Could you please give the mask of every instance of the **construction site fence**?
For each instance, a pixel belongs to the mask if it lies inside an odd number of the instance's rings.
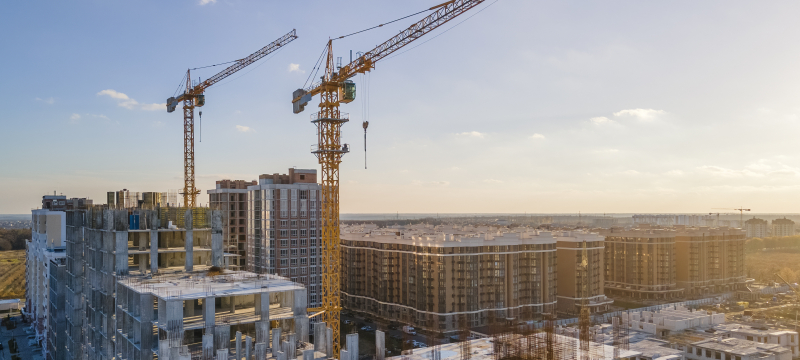
[[[717,304],[724,300],[733,298],[734,293],[719,294],[712,298],[685,301],[665,304],[655,305],[639,308],[594,315],[592,317],[592,323],[611,323],[611,319],[626,313],[647,311],[651,312],[655,312],[663,309],[667,309],[679,307],[691,307]],[[522,325],[525,329],[534,330],[543,329],[545,325],[545,321],[530,321]],[[554,325],[566,326],[578,323],[578,318],[553,320]]]

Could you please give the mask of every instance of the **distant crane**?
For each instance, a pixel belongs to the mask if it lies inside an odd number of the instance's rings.
[[[740,208],[733,209],[727,208],[712,208],[715,209],[728,210],[732,210],[739,211],[740,213],[740,228],[744,229],[743,216],[743,211],[751,211],[751,209],[745,209],[740,207]]]
[[[196,197],[199,192],[195,186],[195,180],[194,131],[194,108],[204,106],[205,102],[204,91],[212,85],[217,83],[247,66],[261,59],[297,38],[296,31],[292,31],[245,58],[236,60],[234,64],[208,79],[192,87],[190,68],[186,74],[186,81],[184,92],[177,97],[171,97],[167,99],[167,113],[174,112],[179,103],[183,101],[184,127],[184,186],[183,190],[184,206],[189,207],[196,207]]]
[[[323,320],[332,330],[334,357],[338,359],[340,355],[340,276],[339,202],[340,166],[343,156],[349,152],[349,144],[341,144],[341,127],[350,120],[348,114],[339,111],[340,104],[353,102],[356,95],[356,85],[350,78],[373,70],[376,63],[448,22],[481,4],[487,0],[451,0],[429,8],[432,13],[371,50],[359,56],[348,64],[340,67],[335,65],[332,46],[334,39],[329,40],[325,52],[325,72],[320,81],[308,87],[295,90],[292,95],[293,111],[296,115],[302,111],[314,95],[320,95],[319,112],[311,115],[311,122],[315,124],[317,129],[317,147],[312,153],[316,155],[321,166],[321,190],[323,202],[321,210],[322,274],[322,305],[309,311],[324,311]],[[402,104],[402,98],[394,103]]]

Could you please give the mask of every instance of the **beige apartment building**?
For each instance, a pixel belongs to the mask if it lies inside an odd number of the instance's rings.
[[[774,237],[778,237],[795,236],[795,222],[784,217],[783,219],[778,219],[772,220],[772,231],[771,235]]]
[[[367,313],[387,321],[395,321],[426,330],[447,333],[458,331],[461,326],[474,327],[498,325],[541,318],[541,314],[555,312],[557,287],[556,266],[556,238],[550,233],[527,229],[504,233],[491,228],[417,226],[376,229],[363,227],[343,227],[341,235],[342,258],[341,295],[343,308]]]
[[[557,254],[558,290],[557,299],[558,311],[573,314],[579,313],[582,303],[586,304],[592,313],[606,311],[613,300],[606,297],[604,293],[604,238],[597,234],[572,231],[560,233],[556,238],[557,244]],[[585,248],[586,264],[583,264]]]
[[[225,179],[216,181],[216,189],[206,190],[209,195],[209,208],[217,210],[221,210],[223,215],[223,230],[224,251],[229,254],[237,255],[228,260],[228,264],[237,266],[237,268],[244,269],[247,263],[246,248],[247,200],[247,190],[248,186],[256,185],[256,181],[232,180]]]
[[[321,205],[321,189],[318,183],[316,169],[290,169],[287,174],[264,174],[259,176],[258,184],[249,186],[246,193],[248,210],[247,225],[247,269],[255,273],[279,275],[303,284],[308,288],[308,304],[313,307],[318,305],[321,300],[321,288],[322,270],[320,258],[321,254],[321,229],[318,233]]]
[[[766,220],[760,219],[753,217],[752,219],[748,219],[745,223],[746,238],[763,238],[769,236],[769,225]]]
[[[686,295],[702,295],[743,289],[745,285],[745,273],[744,254],[745,232],[739,229],[727,228],[712,228],[701,227],[693,228],[678,229],[675,239],[676,259],[676,278],[678,287],[685,289]]]
[[[623,230],[615,228],[603,232],[605,239],[604,258],[605,288],[608,295],[624,296],[639,299],[670,299],[682,297],[684,289],[680,288],[677,283],[675,237],[677,231],[661,229],[650,229],[643,225],[643,229]]]

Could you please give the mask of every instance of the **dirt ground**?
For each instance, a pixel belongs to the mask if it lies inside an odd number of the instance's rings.
[[[11,251],[0,251],[0,299],[11,299],[24,298],[25,294],[25,250],[13,250]]]

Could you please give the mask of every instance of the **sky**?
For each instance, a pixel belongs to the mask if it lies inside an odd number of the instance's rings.
[[[797,140],[800,130],[800,27],[798,2],[694,1],[568,1],[490,0],[377,64],[373,72],[355,77],[358,99],[340,109],[351,114],[341,136],[353,148],[341,165],[341,212],[554,213],[703,213],[742,206],[757,212],[798,212],[800,169]],[[344,35],[427,9],[438,1],[268,1],[222,0],[126,1],[68,1],[8,2],[0,16],[0,214],[22,214],[41,205],[41,196],[56,191],[71,197],[89,197],[103,204],[107,190],[158,191],[183,188],[182,120],[180,111],[167,113],[163,104],[174,93],[187,69],[241,59],[295,28],[299,38],[277,52],[208,89],[195,151],[200,204],[208,203],[206,192],[220,179],[254,180],[262,173],[286,173],[290,167],[320,169],[310,147],[316,142],[315,128],[309,121],[320,100],[316,97],[300,115],[291,113],[291,93],[308,80],[328,38]],[[366,52],[423,17],[426,13],[334,42],[334,54],[348,60],[351,52]],[[193,78],[208,78],[224,68],[220,66],[193,71]],[[366,170],[364,161],[362,120],[369,120]]]

